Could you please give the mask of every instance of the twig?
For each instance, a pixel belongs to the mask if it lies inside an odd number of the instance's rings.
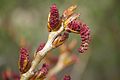
[[[37,52],[35,57],[33,61],[32,62],[30,69],[25,73],[21,75],[21,79],[19,80],[28,80],[34,73],[34,71],[43,58],[44,58],[48,51],[52,50],[53,48],[52,43],[59,34],[63,31],[64,31],[64,27],[63,24],[62,24],[59,30],[54,32],[50,32],[48,38],[48,40],[45,46],[41,51]]]

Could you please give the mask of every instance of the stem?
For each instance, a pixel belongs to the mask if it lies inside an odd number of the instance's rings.
[[[48,38],[48,40],[45,46],[41,51],[37,52],[35,57],[33,61],[32,62],[30,69],[25,73],[21,75],[21,79],[19,80],[28,80],[33,74],[34,76],[34,71],[43,58],[44,58],[48,51],[51,51],[49,50],[53,49],[52,43],[59,34],[63,31],[64,31],[64,29],[63,22],[59,30],[54,32],[50,32]]]

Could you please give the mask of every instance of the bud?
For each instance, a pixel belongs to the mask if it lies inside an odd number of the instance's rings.
[[[20,72],[23,74],[23,73],[27,72],[30,67],[31,63],[30,65],[30,61],[28,51],[26,48],[21,48],[20,51],[19,62],[18,63]]]
[[[9,69],[5,70],[4,73],[3,71],[1,75],[2,75],[3,80],[9,80],[12,76],[11,70]]]
[[[66,31],[63,35],[56,36],[58,37],[53,41],[52,46],[53,44],[53,48],[57,47],[61,45],[65,42],[69,35]]]
[[[36,53],[40,51],[44,48],[45,44],[46,43],[40,43],[40,44],[36,52]]]
[[[88,49],[88,47],[90,40],[90,30],[87,25],[82,22],[79,20],[74,20],[70,22],[65,29],[68,33],[69,32],[80,34],[82,42],[81,41],[81,45],[79,49],[77,50],[82,53],[86,50]]]
[[[66,28],[68,24],[77,19],[80,15],[81,14],[75,14],[73,15],[64,21],[64,27]]]
[[[81,22],[77,20],[74,20],[70,22],[65,29],[66,29],[67,32],[80,33],[80,31],[82,24]]]
[[[34,59],[37,53],[38,52],[42,50],[44,48],[45,44],[45,43],[42,42],[42,44],[41,42],[35,53],[34,54]]]
[[[43,64],[42,68],[35,73],[36,74],[32,76],[30,80],[44,80],[42,79],[46,78],[47,72],[48,74],[49,66],[47,64]]]
[[[63,80],[71,80],[71,77],[69,75],[65,75]]]
[[[2,75],[3,80],[12,80],[10,79],[16,80],[20,80],[20,76],[17,74],[13,72],[9,69],[5,70],[4,73],[3,71],[1,75]]]
[[[48,30],[49,32],[53,31],[57,31],[59,29],[60,25],[59,12],[55,4],[53,4],[50,9],[50,11],[48,17]]]

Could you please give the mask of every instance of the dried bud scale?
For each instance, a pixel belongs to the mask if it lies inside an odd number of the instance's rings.
[[[69,9],[64,10],[62,17],[64,20],[66,19],[74,13],[73,11],[78,7],[75,5],[68,8]]]

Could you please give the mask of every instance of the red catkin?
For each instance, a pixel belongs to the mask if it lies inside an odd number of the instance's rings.
[[[66,31],[70,32],[79,33],[81,37],[81,45],[79,49],[77,50],[81,53],[84,53],[86,49],[87,51],[90,40],[90,30],[88,26],[84,23],[79,20],[74,20],[68,24]]]

